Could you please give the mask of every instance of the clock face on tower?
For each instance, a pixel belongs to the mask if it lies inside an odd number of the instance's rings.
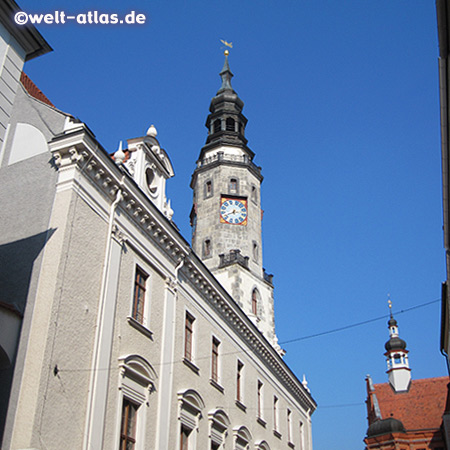
[[[247,225],[247,200],[245,199],[222,197],[220,207],[220,223],[226,223],[236,225]]]

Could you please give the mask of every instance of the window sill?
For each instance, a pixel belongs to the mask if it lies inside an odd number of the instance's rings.
[[[192,370],[192,371],[198,375],[200,370],[193,362],[189,360],[185,357],[183,359],[183,363]]]
[[[224,393],[224,388],[216,381],[212,379],[210,379],[210,384],[222,393]]]
[[[278,431],[277,430],[273,430],[273,432],[274,436],[278,438],[279,439],[283,438],[282,437],[282,434]]]
[[[267,424],[265,420],[260,417],[257,417],[257,422],[262,426],[263,426],[265,429]]]
[[[152,340],[153,340],[153,333],[145,326],[129,315],[127,318],[127,322],[133,327]]]
[[[244,412],[246,412],[247,407],[242,403],[238,400],[235,401],[236,406]]]
[[[291,442],[288,442],[288,446],[293,449],[295,448],[295,444]]]

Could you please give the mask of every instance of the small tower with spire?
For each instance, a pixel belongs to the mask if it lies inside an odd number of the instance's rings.
[[[411,369],[409,368],[408,355],[408,350],[406,350],[406,342],[402,339],[399,336],[397,321],[393,317],[391,300],[389,298],[388,302],[390,313],[390,317],[388,324],[390,338],[385,345],[386,352],[385,353],[387,364],[387,373],[389,377],[389,382],[396,393],[408,391],[411,380]]]

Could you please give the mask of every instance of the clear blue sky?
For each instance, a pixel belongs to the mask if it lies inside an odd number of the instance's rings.
[[[255,162],[263,167],[264,260],[267,271],[274,274],[277,332],[281,342],[387,315],[387,293],[391,294],[395,312],[438,299],[445,274],[442,228],[437,42],[434,1],[378,0],[191,0],[50,1],[18,0],[24,10],[43,12],[63,9],[70,14],[93,10],[124,13],[133,10],[147,14],[146,26],[39,26],[55,52],[26,64],[26,72],[57,107],[86,121],[106,149],[114,152],[120,140],[143,135],[150,124],[156,124],[161,145],[169,153],[177,175],[167,185],[177,224],[186,238],[190,240],[189,213],[193,201],[189,181],[206,135],[205,121],[210,101],[220,86],[219,72],[224,61],[220,38],[234,43],[229,62],[234,75],[233,86],[245,103],[248,145],[256,154]],[[287,362],[301,379],[304,372],[319,407],[313,417],[313,449],[361,450],[366,429],[365,374],[371,374],[376,383],[387,381],[383,352],[388,333],[385,319],[370,324],[285,345]],[[397,315],[401,335],[408,343],[413,379],[446,375],[445,359],[439,353],[440,303]]]

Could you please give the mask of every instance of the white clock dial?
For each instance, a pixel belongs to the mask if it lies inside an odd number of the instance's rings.
[[[235,224],[242,224],[246,220],[247,216],[247,209],[245,205],[242,201],[233,199],[227,199],[221,204],[220,214],[222,218],[226,223]]]

